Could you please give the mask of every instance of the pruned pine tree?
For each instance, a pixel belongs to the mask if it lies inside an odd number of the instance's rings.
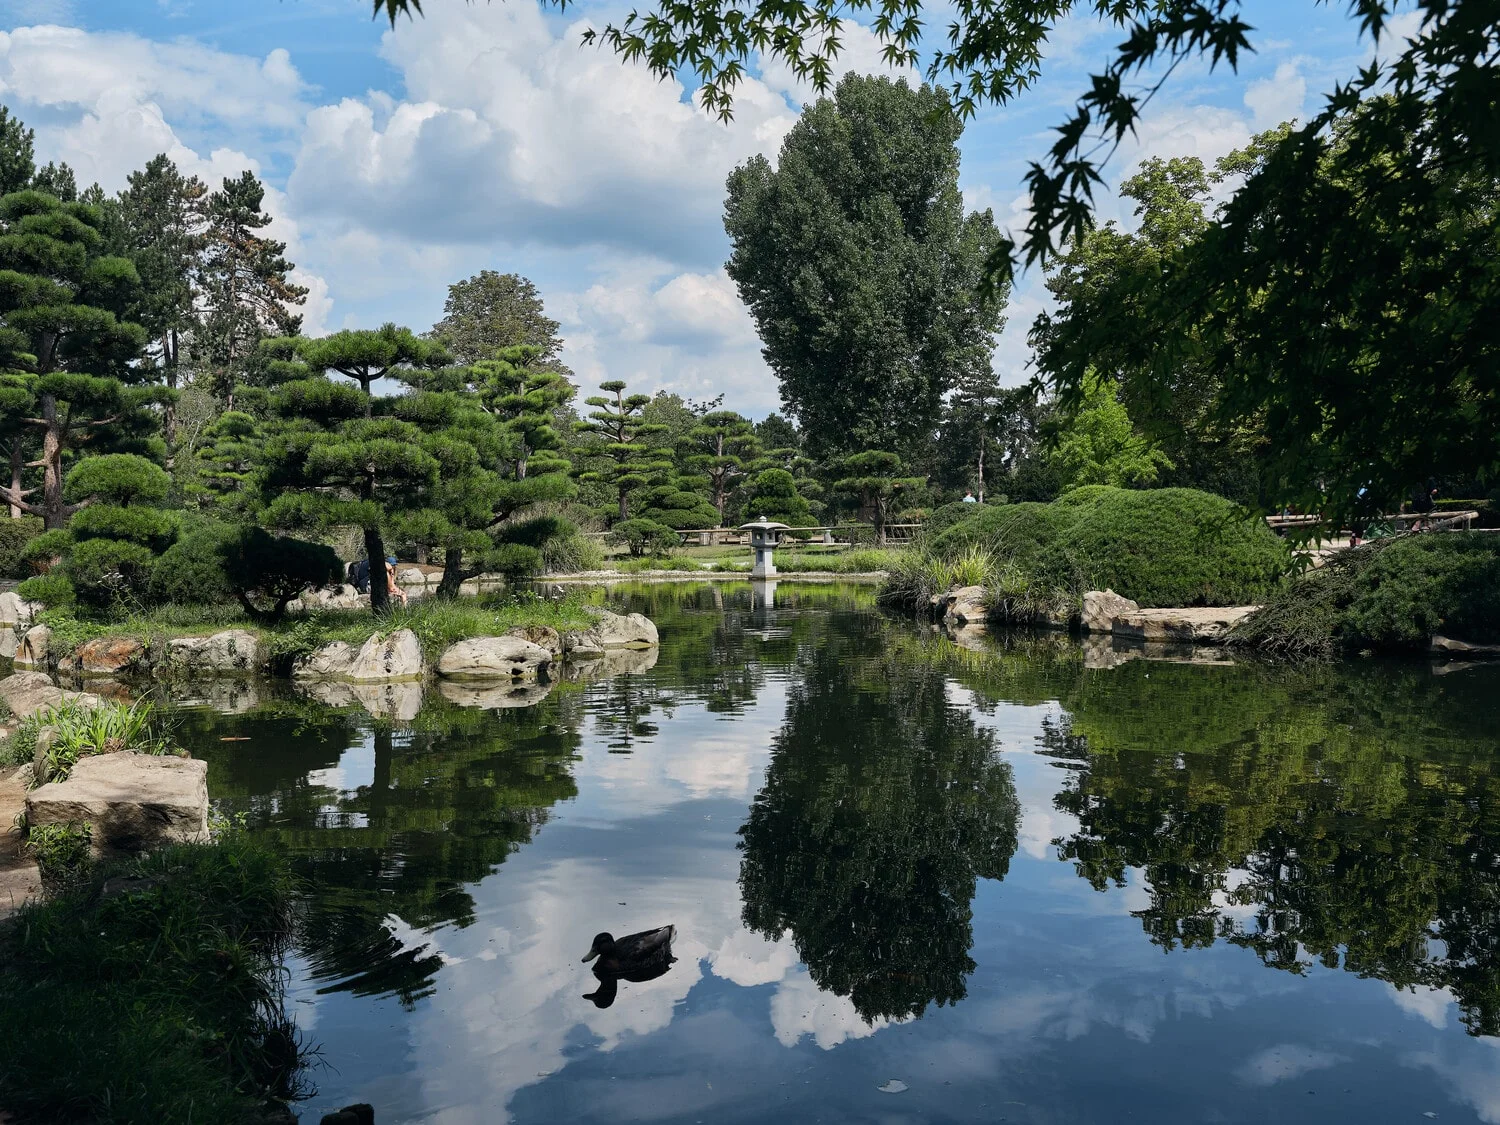
[[[737,485],[747,477],[749,460],[754,458],[760,449],[753,424],[733,411],[716,411],[703,416],[690,432],[681,452],[685,467],[705,478],[711,503],[718,513],[718,526],[723,526],[728,498]]]
[[[530,472],[547,473],[567,470],[571,465],[561,453],[562,437],[556,426],[557,412],[573,400],[575,389],[565,376],[548,366],[542,348],[525,344],[499,349],[492,358],[473,364],[472,376],[483,404],[500,420],[502,430],[508,437],[508,456],[515,480],[525,480]]]
[[[120,317],[134,300],[140,281],[130,261],[100,253],[102,216],[97,207],[64,202],[30,189],[0,198],[0,365],[9,370],[0,398],[4,429],[11,433],[9,484],[0,487],[0,494],[14,510],[40,516],[48,529],[62,529],[75,509],[64,497],[64,458],[83,446],[132,448],[159,457],[164,451],[151,441],[157,422],[150,408],[168,397],[155,389],[127,387],[121,379],[136,376],[130,365],[146,341],[145,329]],[[26,468],[41,469],[40,488],[27,488],[24,481]]]
[[[642,409],[652,400],[645,394],[624,395],[624,381],[612,380],[599,384],[606,396],[590,396],[584,403],[593,408],[587,420],[574,424],[579,433],[594,434],[600,441],[592,458],[594,465],[579,475],[580,479],[602,482],[616,493],[616,520],[629,519],[631,493],[645,485],[661,473],[672,469],[672,451],[656,444],[665,427],[641,422]]]
[[[307,290],[287,279],[293,265],[284,256],[287,245],[259,234],[272,221],[263,209],[265,188],[249,170],[237,179],[225,178],[221,188],[207,196],[206,244],[198,268],[197,285],[201,295],[203,320],[193,343],[195,363],[209,375],[213,391],[233,409],[235,389],[260,341],[268,337],[294,335],[300,330],[301,316],[292,310],[305,302]]]
[[[373,406],[372,385],[381,378],[405,376],[409,382],[412,371],[439,368],[449,362],[449,354],[441,345],[417,336],[409,329],[388,323],[376,330],[345,330],[320,338],[296,337],[290,342],[296,353],[312,372],[335,372],[356,382],[365,395],[366,417],[370,417]]]
[[[882,451],[868,451],[843,459],[842,468],[847,475],[835,483],[836,490],[857,498],[862,509],[871,513],[877,543],[886,543],[886,532],[892,501],[901,494],[922,487],[923,478],[902,475],[904,468],[901,458],[893,453]]]

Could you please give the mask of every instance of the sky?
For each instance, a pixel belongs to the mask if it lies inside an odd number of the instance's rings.
[[[723,394],[725,407],[758,418],[779,407],[776,381],[762,360],[754,326],[723,269],[730,245],[721,225],[724,181],[731,169],[758,152],[772,158],[813,92],[774,62],[760,66],[739,89],[734,120],[723,125],[694,104],[691,90],[580,42],[584,30],[622,15],[622,4],[584,0],[560,11],[532,0],[426,0],[424,19],[372,20],[370,0],[0,0],[0,99],[35,130],[38,161],[67,160],[80,179],[114,191],[159,151],[212,185],[249,167],[269,186],[267,205],[309,296],[303,328],[310,334],[396,322],[423,331],[440,318],[448,285],[484,269],[520,273],[535,281],[566,342],[562,357],[586,388],[608,378],[701,400]],[[1341,5],[1301,0],[1244,0],[1256,52],[1233,70],[1184,65],[1148,108],[1140,129],[1112,159],[1097,206],[1100,220],[1133,221],[1113,190],[1144,157],[1186,155],[1214,159],[1282,120],[1317,112],[1325,93],[1373,53]],[[992,208],[1001,228],[1020,229],[1025,213],[1024,173],[1122,35],[1118,29],[1080,15],[1054,29],[1040,81],[1009,104],[982,108],[964,131],[960,185],[970,208]],[[1026,328],[1046,304],[1041,275],[1031,270],[1013,292],[993,362],[1007,385],[1029,378]],[[866,29],[850,27],[839,71],[882,71],[878,44]],[[923,14],[937,37],[947,28],[945,10],[933,4]]]

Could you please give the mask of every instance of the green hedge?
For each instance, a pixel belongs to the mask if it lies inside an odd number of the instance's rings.
[[[1128,490],[1103,486],[1089,486],[1072,491],[1050,504],[1023,503],[983,508],[931,539],[932,552],[948,559],[974,546],[983,547],[1039,585],[1078,594],[1088,589],[1109,589],[1149,607],[1247,604],[1261,600],[1277,589],[1291,565],[1290,549],[1262,521],[1221,497],[1191,489]]]
[[[18,519],[0,518],[0,577],[18,579],[29,577],[33,571],[25,551],[29,542],[43,531],[43,522],[36,517],[24,516]]]

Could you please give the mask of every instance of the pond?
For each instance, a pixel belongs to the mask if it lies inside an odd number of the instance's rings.
[[[999,638],[978,652],[876,612],[867,589],[782,584],[769,607],[745,584],[618,587],[609,597],[658,621],[662,649],[622,674],[480,709],[430,693],[407,722],[290,698],[256,702],[235,715],[194,708],[178,714],[179,738],[207,760],[217,803],[289,850],[308,885],[307,919],[290,986],[295,1019],[322,1052],[303,1120],[356,1100],[374,1103],[380,1125],[408,1122],[1331,1122],[1500,1120],[1500,671],[1359,661],[1313,669],[1104,658],[1061,636]],[[598,930],[622,933],[675,924],[675,964],[655,979],[604,989],[580,960]]]

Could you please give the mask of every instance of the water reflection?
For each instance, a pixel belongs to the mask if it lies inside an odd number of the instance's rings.
[[[790,931],[798,954],[817,986],[849,998],[864,1020],[918,1018],[930,1003],[953,1004],[966,996],[965,978],[974,970],[970,905],[978,878],[1003,879],[1016,846],[1018,809],[1010,766],[996,757],[992,735],[948,702],[945,677],[937,667],[910,666],[890,654],[885,626],[825,639],[802,654],[765,780],[741,832],[744,855],[740,876],[746,926],[775,940]]]

